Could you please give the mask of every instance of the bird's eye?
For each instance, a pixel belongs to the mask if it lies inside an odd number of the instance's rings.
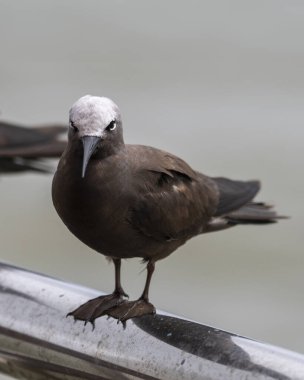
[[[111,131],[115,130],[117,125],[115,120],[113,120],[113,122],[112,120],[108,126],[107,126],[106,130]]]
[[[70,125],[72,129],[76,132],[80,131],[79,130],[75,125],[73,121],[71,119],[70,121]]]

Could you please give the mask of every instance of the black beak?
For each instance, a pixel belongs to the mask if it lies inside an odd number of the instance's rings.
[[[86,169],[90,158],[93,153],[94,152],[97,145],[100,140],[100,137],[94,136],[85,136],[80,139],[82,139],[83,147],[83,159],[82,174],[82,178],[86,177],[85,176]]]

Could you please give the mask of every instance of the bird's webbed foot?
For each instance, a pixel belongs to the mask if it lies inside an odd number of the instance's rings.
[[[119,304],[123,302],[123,296],[128,296],[123,292],[114,292],[113,294],[98,297],[90,300],[80,306],[73,311],[67,314],[67,316],[73,316],[75,321],[80,320],[85,322],[85,326],[89,322],[92,324],[94,329],[94,323],[95,319],[106,314],[108,310],[119,305]]]
[[[145,316],[143,315],[155,314],[156,312],[155,308],[152,304],[147,301],[143,299],[139,299],[134,301],[124,301],[109,310],[105,311],[107,315],[116,319],[123,324],[124,328],[125,328],[127,320],[131,318]]]

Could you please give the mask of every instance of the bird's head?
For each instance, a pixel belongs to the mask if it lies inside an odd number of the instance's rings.
[[[83,147],[83,154],[82,177],[84,177],[89,160],[93,153],[98,149],[102,151],[104,155],[110,155],[114,153],[124,145],[123,138],[121,116],[118,106],[109,98],[87,95],[82,97],[73,104],[69,114],[69,143],[77,143],[81,142]]]

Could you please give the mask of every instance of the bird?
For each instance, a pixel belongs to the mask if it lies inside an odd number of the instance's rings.
[[[274,210],[273,206],[252,200],[260,189],[260,182],[256,180],[242,181],[219,177],[210,177],[193,169],[182,159],[170,153],[150,146],[125,144],[123,136],[122,117],[118,107],[110,98],[87,95],[77,100],[72,106],[69,113],[68,143],[58,165],[52,184],[52,196],[54,207],[65,225],[79,240],[114,263],[115,271],[115,288],[113,293],[95,298],[84,303],[67,315],[94,325],[95,319],[105,315],[125,324],[128,319],[154,314],[156,309],[149,299],[149,289],[156,262],[165,258],[193,237],[201,234],[229,229],[241,224],[257,224],[272,223],[281,218]],[[141,258],[146,265],[147,275],[143,292],[138,299],[130,301],[122,286],[120,273],[122,259]]]
[[[62,154],[67,143],[58,138],[66,131],[66,125],[48,125],[31,128],[4,121],[0,121],[0,173],[12,173],[30,171],[45,173],[50,171],[49,167],[41,159],[48,158],[59,158]]]

